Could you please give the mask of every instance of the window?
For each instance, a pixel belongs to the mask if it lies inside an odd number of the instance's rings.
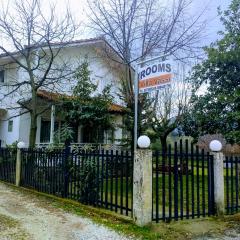
[[[49,143],[50,141],[50,133],[51,125],[51,121],[47,120],[41,120],[41,124],[40,137],[40,143]],[[54,132],[56,132],[57,131],[59,127],[59,123],[57,122],[55,122],[54,125]]]
[[[4,70],[0,70],[0,83],[4,83],[4,77],[5,71]]]
[[[8,132],[12,132],[13,130],[13,120],[9,120],[8,123]]]
[[[46,121],[42,120],[41,123],[40,141],[41,143],[45,143],[50,141],[50,131],[51,123],[50,121]]]
[[[101,127],[100,129],[98,128],[91,127],[85,126],[83,129],[83,143],[104,143],[104,131]]]

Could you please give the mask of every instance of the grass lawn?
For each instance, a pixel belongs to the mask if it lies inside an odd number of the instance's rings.
[[[199,172],[195,166],[193,174],[179,176],[176,180],[177,180],[177,191],[174,192],[174,177],[173,172],[170,177],[167,173],[159,173],[157,181],[156,174],[154,174],[153,181],[153,204],[154,216],[156,213],[157,196],[158,198],[158,208],[159,216],[160,218],[165,210],[165,217],[169,216],[169,212],[174,217],[174,197],[176,193],[178,197],[176,202],[178,209],[178,213],[180,217],[181,213],[181,209],[184,216],[187,212],[191,215],[198,215],[198,213],[201,215],[207,215],[208,211],[209,183],[208,172],[208,168],[199,169]],[[235,169],[232,173],[233,179],[228,178],[228,185],[227,182],[227,171],[228,170],[224,169],[225,189],[225,204],[227,207],[227,184],[229,191],[229,204],[236,205],[236,201],[240,202],[240,195],[236,195],[236,174]],[[110,189],[111,183],[108,179],[108,184],[104,183],[103,196],[103,201],[107,200],[109,203],[113,194],[112,201],[115,205],[115,197],[117,192],[117,203],[119,204],[121,201],[121,185],[119,179],[117,184],[118,188],[116,192],[115,178],[113,182],[112,195]],[[128,180],[128,195],[126,195],[126,180],[127,179],[123,178],[122,185],[122,190],[123,194],[122,198],[123,206],[126,206],[127,196],[128,198],[128,206],[131,207],[132,201],[132,197],[131,184]],[[106,196],[106,185],[108,185],[108,193]],[[229,169],[228,175],[230,176],[231,173]],[[159,185],[157,190],[156,185]]]
[[[156,174],[154,172],[153,183],[153,215],[155,219],[157,209],[158,211],[158,216],[160,219],[163,215],[164,210],[165,212],[165,217],[174,216],[176,207],[179,216],[189,214],[191,219],[192,216],[196,217],[202,215],[207,215],[208,211],[208,199],[209,195],[208,178],[208,168],[199,168],[199,170],[194,166],[193,174],[189,173],[188,175],[184,174],[179,176],[175,180],[177,184],[176,191],[174,188],[174,175],[172,172],[171,174],[159,172],[157,179]],[[121,206],[126,209],[127,205],[131,210],[132,204],[132,184],[130,178],[128,178],[128,182],[124,176],[122,179],[113,177],[111,181],[110,177],[108,180],[104,179],[103,186],[99,184],[99,196],[101,200],[99,204],[106,208],[110,209],[114,211],[121,212]],[[234,172],[228,171],[228,177],[232,172],[233,181],[228,180],[228,186],[226,183],[227,170],[224,168],[225,184],[225,193],[227,190],[227,185],[229,192],[229,204],[236,205],[236,200],[240,200],[239,196],[236,196],[236,172],[234,167]],[[77,197],[77,187],[72,182],[72,186],[69,186],[69,192],[71,192],[71,187],[72,187],[72,199],[78,200]],[[125,209],[122,209],[122,214],[126,214]],[[225,197],[226,207],[227,205],[227,197]],[[131,215],[130,210],[127,214]],[[158,199],[158,207],[157,204],[157,197]],[[128,192],[125,190],[128,189]]]

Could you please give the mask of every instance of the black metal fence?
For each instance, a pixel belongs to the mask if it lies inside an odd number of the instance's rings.
[[[239,190],[240,185],[239,183],[240,163],[240,157],[236,156],[226,156],[224,162],[224,169],[225,189],[225,198],[226,208],[227,214],[233,214],[239,211],[240,207]]]
[[[21,185],[42,192],[79,201],[85,204],[101,207],[127,215],[130,215],[132,211],[133,163],[133,157],[129,151],[70,151],[70,147],[63,150],[23,149],[21,153],[22,158],[21,173]],[[193,218],[215,214],[214,205],[214,189],[213,156],[209,154],[189,143],[180,141],[172,147],[169,145],[166,152],[162,151],[153,151],[153,212],[152,217],[154,221],[166,221]],[[224,162],[224,169],[225,203],[227,213],[232,214],[239,212],[240,208],[239,187],[240,189],[240,156],[226,156]],[[12,183],[15,183],[16,166],[16,149],[0,148],[0,180]]]
[[[26,149],[22,150],[22,178],[21,185],[35,189],[39,191],[79,201],[83,203],[101,207],[127,215],[132,211],[132,182],[133,162],[131,154],[127,151],[94,151],[90,152],[84,151],[71,151],[68,147],[64,151],[58,150],[53,151]]]
[[[214,214],[214,197],[213,156],[194,146],[192,143],[190,146],[187,140],[184,144],[181,140],[179,144],[175,143],[173,149],[169,144],[167,152],[161,152],[157,151],[153,153],[153,220],[157,221],[162,220],[167,222],[173,219],[177,220],[185,218],[192,218]]]
[[[15,179],[16,159],[16,153],[17,153],[16,149],[2,148],[0,148],[0,180],[12,183],[15,183]]]

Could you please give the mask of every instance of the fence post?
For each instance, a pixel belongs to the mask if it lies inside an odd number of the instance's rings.
[[[65,143],[64,157],[63,162],[63,166],[62,164],[63,170],[63,174],[64,180],[63,178],[64,182],[62,196],[63,197],[67,198],[68,197],[69,181],[69,158],[71,150],[70,142],[68,139]]]
[[[16,175],[15,184],[16,186],[20,186],[21,166],[21,149],[17,148],[17,152],[16,167]]]
[[[152,151],[147,149],[136,149],[134,156],[134,161],[133,184],[133,218],[137,225],[142,226],[149,225],[152,221]]]
[[[224,199],[224,170],[223,166],[224,156],[222,152],[221,151],[222,146],[221,144],[219,148],[216,147],[216,150],[214,150],[214,146],[212,147],[211,148],[211,143],[215,142],[216,145],[217,143],[216,139],[210,143],[210,149],[212,150],[211,154],[213,155],[213,160],[214,180],[214,197],[216,212],[217,216],[221,216],[224,215],[225,208]]]
[[[22,150],[25,146],[25,143],[21,141],[19,143],[18,141],[17,148],[16,164],[16,169],[15,184],[16,186],[20,186],[21,176],[21,148]]]

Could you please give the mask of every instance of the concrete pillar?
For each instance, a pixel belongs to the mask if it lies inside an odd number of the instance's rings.
[[[223,215],[225,210],[224,197],[224,171],[223,164],[224,156],[222,152],[214,152],[210,153],[212,154],[214,158],[213,162],[214,166],[214,195],[216,211],[217,216],[221,216]]]
[[[17,151],[16,167],[16,177],[15,184],[16,186],[20,186],[21,174],[21,149],[18,148]]]
[[[50,143],[53,143],[54,139],[54,130],[55,116],[55,105],[52,105],[51,110],[51,119],[50,134]]]
[[[145,149],[137,149],[135,152],[134,162],[133,183],[133,218],[136,224],[140,226],[144,226],[150,224],[152,221],[152,151]]]

